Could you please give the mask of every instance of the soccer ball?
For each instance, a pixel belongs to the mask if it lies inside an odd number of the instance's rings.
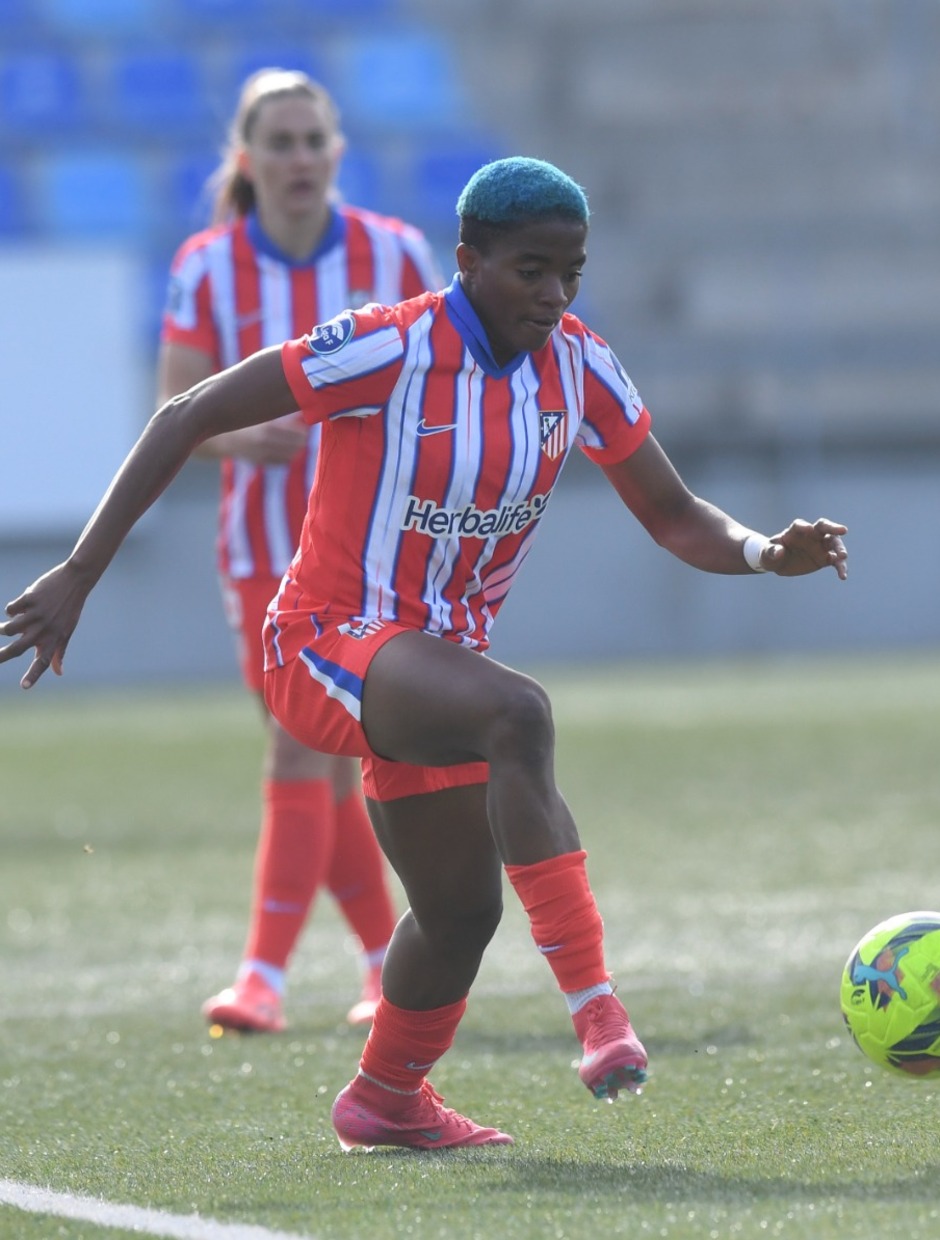
[[[841,1010],[847,1027],[859,1048],[875,1063],[917,1078],[940,1073],[940,912],[918,911],[897,915],[877,925],[862,938],[846,961],[841,980]]]

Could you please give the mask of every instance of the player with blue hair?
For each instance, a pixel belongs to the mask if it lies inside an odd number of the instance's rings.
[[[533,938],[555,976],[581,1046],[579,1079],[597,1099],[640,1089],[648,1058],[614,989],[605,960],[602,922],[590,885],[577,827],[554,779],[554,725],[549,698],[537,681],[485,657],[491,627],[531,546],[566,457],[575,446],[594,462],[655,541],[688,564],[711,573],[798,576],[829,567],[846,577],[845,525],[797,520],[768,539],[688,491],[651,432],[651,417],[609,345],[571,313],[587,255],[588,208],[584,193],[563,172],[539,160],[509,159],[480,168],[459,198],[458,272],[448,289],[400,303],[345,312],[301,338],[261,352],[172,400],[154,415],[69,557],[8,605],[0,663],[35,648],[22,684],[28,688],[51,666],[57,672],[88,593],[133,525],[204,438],[300,410],[306,422],[323,425],[320,461],[298,550],[268,611],[264,632],[266,705],[285,730],[312,749],[361,757],[364,789],[374,829],[407,894],[410,906],[396,927],[383,967],[382,993],[356,1075],[333,1102],[333,1125],[343,1147],[397,1146],[418,1149],[511,1144],[512,1137],[447,1108],[426,1075],[452,1044],[485,949],[501,918],[504,873],[527,913]]]
[[[461,240],[465,239],[464,232],[474,221],[499,226],[517,227],[522,220],[552,215],[585,224],[589,222],[589,208],[585,192],[571,177],[546,161],[524,157],[510,157],[485,165],[472,176],[458,198],[456,211],[461,224]]]

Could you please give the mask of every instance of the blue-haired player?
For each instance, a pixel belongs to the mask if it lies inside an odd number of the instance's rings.
[[[269,611],[265,632],[267,704],[282,726],[311,748],[361,757],[372,825],[410,900],[385,957],[380,1000],[356,1076],[333,1103],[333,1123],[343,1147],[387,1145],[419,1149],[510,1144],[511,1137],[446,1108],[426,1076],[451,1045],[484,951],[500,920],[503,872],[526,910],[535,942],[556,977],[581,1045],[580,1080],[599,1099],[639,1088],[648,1058],[611,983],[604,955],[602,923],[588,879],[577,827],[554,781],[554,726],[548,696],[536,681],[484,657],[491,626],[533,541],[564,460],[575,446],[600,467],[625,504],[659,544],[695,568],[714,573],[800,575],[828,567],[846,576],[845,526],[826,520],[796,522],[767,539],[688,491],[651,433],[649,414],[610,347],[570,313],[586,259],[589,208],[582,190],[557,168],[538,160],[511,158],[480,168],[460,196],[456,278],[448,289],[390,307],[367,306],[214,377],[156,413],[70,556],[10,605],[2,661],[36,648],[22,684],[29,688],[50,664],[57,672],[86,596],[129,530],[202,438],[299,410],[308,422],[323,424],[320,463],[298,552]]]

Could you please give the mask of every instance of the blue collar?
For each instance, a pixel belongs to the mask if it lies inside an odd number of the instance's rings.
[[[451,322],[463,340],[470,353],[486,374],[494,378],[502,378],[518,369],[529,355],[524,351],[517,354],[501,367],[496,364],[484,327],[461,285],[459,274],[455,275],[450,285],[445,291],[445,306]]]
[[[255,250],[291,267],[300,267],[309,266],[328,251],[344,241],[346,233],[346,220],[335,207],[331,207],[326,231],[314,251],[307,257],[298,259],[285,253],[277,245],[262,229],[256,211],[250,212],[245,218],[246,233]]]

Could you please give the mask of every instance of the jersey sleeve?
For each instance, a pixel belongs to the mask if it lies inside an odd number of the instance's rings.
[[[369,416],[381,410],[391,394],[400,372],[404,355],[403,337],[392,308],[374,305],[359,311],[347,311],[316,327],[307,335],[282,345],[281,355],[284,372],[304,420],[311,424],[342,416]]]
[[[212,357],[218,367],[220,354],[218,333],[212,311],[208,264],[205,252],[192,239],[180,248],[171,265],[166,302],[162,317],[160,338],[162,342],[182,344],[202,351]]]
[[[584,415],[578,434],[579,447],[589,459],[598,464],[613,464],[629,457],[641,446],[651,429],[651,418],[632,382],[609,345],[599,337],[587,330],[584,341]]]

